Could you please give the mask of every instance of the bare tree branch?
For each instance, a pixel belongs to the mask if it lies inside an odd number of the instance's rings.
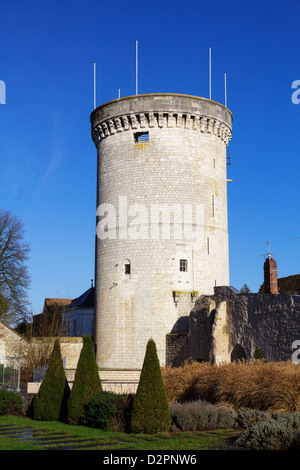
[[[24,317],[24,313],[28,306],[27,295],[27,290],[30,284],[30,277],[25,262],[28,258],[29,250],[30,252],[29,244],[23,241],[24,233],[24,227],[22,221],[10,212],[0,209],[0,301],[0,320],[10,324],[16,322],[20,318]]]

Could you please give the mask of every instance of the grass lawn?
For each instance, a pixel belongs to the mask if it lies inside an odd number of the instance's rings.
[[[1,434],[1,426],[14,426],[18,428],[27,427],[31,432],[39,431],[39,436],[49,437],[50,433],[61,433],[60,438],[62,442],[57,441],[55,445],[57,449],[65,447],[64,442],[71,440],[86,449],[111,450],[165,450],[176,451],[207,450],[215,446],[220,447],[229,439],[235,435],[236,431],[228,429],[217,430],[205,432],[197,432],[191,433],[187,432],[177,433],[162,433],[154,435],[147,435],[139,434],[137,435],[105,431],[82,426],[74,426],[58,422],[35,421],[29,418],[13,416],[0,416],[0,450],[38,450],[47,448],[51,444],[38,443],[34,444],[28,439],[21,440],[15,437],[5,436]]]

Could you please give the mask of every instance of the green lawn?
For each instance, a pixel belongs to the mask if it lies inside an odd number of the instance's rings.
[[[12,416],[0,416],[0,450],[38,450],[48,448],[50,444],[36,443],[32,443],[29,439],[21,441],[19,438],[4,436],[1,433],[1,426],[14,426],[17,428],[27,427],[30,432],[38,431],[40,436],[49,437],[50,433],[61,433],[61,439],[65,442],[69,440],[76,441],[76,445],[81,445],[83,449],[116,450],[120,449],[125,450],[168,450],[173,451],[188,450],[207,450],[215,446],[219,447],[236,434],[235,430],[216,430],[209,432],[198,432],[190,433],[186,432],[178,433],[162,433],[154,435],[146,435],[140,434],[136,435],[106,431],[80,426],[75,426],[69,425],[59,422],[45,422],[35,421],[29,418]],[[52,444],[50,445],[63,448],[67,444],[61,443]],[[81,444],[80,440],[84,440]]]

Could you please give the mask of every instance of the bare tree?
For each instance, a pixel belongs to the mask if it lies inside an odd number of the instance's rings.
[[[0,320],[10,325],[16,323],[19,319],[24,317],[24,314],[28,307],[27,290],[30,284],[30,279],[27,268],[25,263],[28,258],[29,250],[29,245],[23,241],[24,233],[24,227],[22,221],[10,212],[0,209],[0,303]]]

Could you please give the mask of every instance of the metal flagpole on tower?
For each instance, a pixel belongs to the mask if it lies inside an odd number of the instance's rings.
[[[211,101],[211,47],[209,47],[209,98]]]
[[[226,71],[224,75],[224,79],[225,95],[225,107],[227,107],[227,84],[226,75]]]
[[[96,107],[96,64],[94,61],[94,110]]]
[[[136,40],[136,95],[138,95],[138,40]]]

